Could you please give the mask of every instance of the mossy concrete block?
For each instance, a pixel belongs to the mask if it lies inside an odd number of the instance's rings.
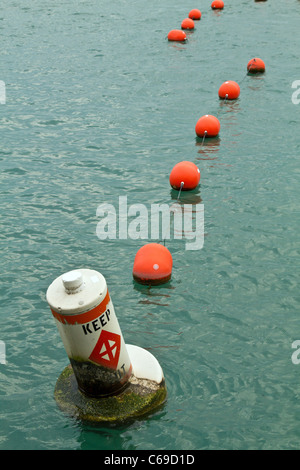
[[[97,424],[123,424],[127,422],[147,415],[159,408],[166,401],[167,391],[164,378],[160,383],[132,375],[128,381],[126,387],[119,393],[115,395],[96,398],[89,397],[83,394],[78,388],[78,384],[71,365],[68,365],[62,372],[57,381],[54,393],[55,400],[62,411],[72,417],[88,423]]]

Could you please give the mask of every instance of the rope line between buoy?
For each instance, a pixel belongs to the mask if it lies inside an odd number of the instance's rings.
[[[183,180],[180,184],[179,192],[177,198],[177,202],[179,201],[182,189],[184,185],[184,184]],[[170,228],[171,222],[170,217],[169,222],[168,229]],[[165,245],[166,237],[165,239],[164,237],[163,241],[164,247]]]
[[[201,147],[203,146],[205,138],[207,134],[207,130],[205,130],[202,140]]]
[[[184,182],[182,181],[180,185],[179,193],[177,199],[178,202],[179,200],[183,186],[184,186]]]

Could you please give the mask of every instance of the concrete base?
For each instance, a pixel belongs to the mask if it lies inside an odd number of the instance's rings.
[[[85,395],[78,389],[77,381],[70,364],[63,371],[59,377],[56,384],[54,395],[56,401],[61,410],[70,416],[92,424],[123,424],[151,413],[163,404],[166,400],[167,392],[163,373],[161,368],[155,357],[145,350],[136,346],[130,345],[126,345],[133,369],[133,372],[125,388],[119,394],[98,398],[92,398]]]

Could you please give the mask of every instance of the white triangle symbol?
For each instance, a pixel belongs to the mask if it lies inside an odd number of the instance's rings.
[[[106,355],[102,356],[102,359],[104,359],[108,361],[111,359],[109,358],[108,354],[104,354]]]
[[[99,353],[100,354],[104,353],[106,350],[105,344],[103,344],[101,349]]]
[[[117,350],[117,345],[115,341],[113,341],[109,340],[109,344],[111,349],[111,351],[113,358],[115,357]]]

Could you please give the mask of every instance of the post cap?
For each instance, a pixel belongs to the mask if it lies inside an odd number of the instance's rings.
[[[62,278],[62,281],[64,286],[67,293],[74,293],[79,290],[83,283],[83,279],[82,275],[80,271],[72,271],[65,273]]]

